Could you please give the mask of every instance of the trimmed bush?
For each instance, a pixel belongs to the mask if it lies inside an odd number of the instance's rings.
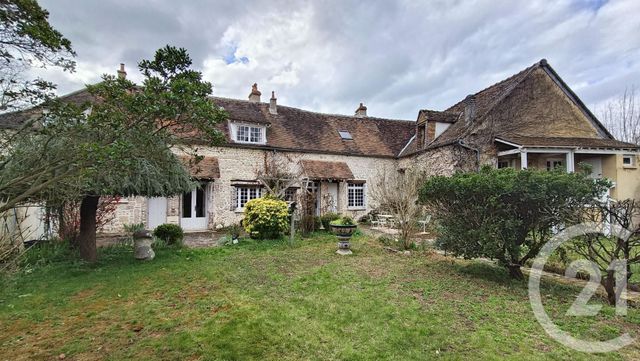
[[[165,223],[157,226],[153,232],[154,236],[165,241],[168,245],[181,244],[184,237],[184,233],[182,228],[178,225],[174,224],[169,224]]]
[[[331,212],[327,212],[329,213],[326,213],[320,217],[322,225],[326,231],[330,231],[330,222],[336,220],[340,218],[340,215],[336,213]]]
[[[289,223],[289,214],[287,202],[277,199],[266,197],[249,200],[245,205],[244,211],[245,217],[243,221],[243,225],[245,230],[252,238],[261,239],[277,238],[288,229]]]

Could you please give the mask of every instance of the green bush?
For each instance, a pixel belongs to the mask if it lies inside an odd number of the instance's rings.
[[[513,277],[522,278],[521,266],[530,259],[534,258],[554,234],[553,230],[569,222],[584,211],[584,205],[603,194],[611,184],[606,180],[594,180],[579,172],[569,173],[561,171],[499,169],[485,167],[480,172],[468,173],[458,173],[450,177],[439,176],[430,178],[421,189],[420,201],[431,208],[439,226],[437,246],[453,255],[468,258],[484,257],[496,259],[510,271]]]
[[[337,219],[330,222],[330,225],[343,226],[355,225],[356,224],[351,216],[344,216],[342,217]]]
[[[181,244],[183,240],[184,236],[183,229],[179,225],[171,224],[165,224],[160,225],[156,227],[153,233],[155,237],[164,240],[168,245]]]
[[[287,202],[280,200],[266,197],[251,200],[246,203],[244,210],[245,217],[243,223],[245,230],[252,238],[261,239],[277,238],[288,229],[289,223],[289,214]]]
[[[322,225],[326,231],[330,231],[330,222],[331,222],[340,218],[340,215],[336,213],[330,212],[328,212],[321,216],[320,218]]]

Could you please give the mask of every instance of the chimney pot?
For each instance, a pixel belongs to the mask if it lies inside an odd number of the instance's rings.
[[[362,117],[367,117],[367,107],[363,105],[362,101],[359,106],[356,110],[355,113],[355,117],[364,118]]]
[[[126,76],[127,74],[125,70],[125,65],[124,63],[120,63],[120,67],[118,71],[117,70],[117,75],[119,79],[126,79]]]
[[[252,89],[250,94],[249,95],[249,101],[252,102],[260,102],[261,93],[258,89],[258,87],[257,83],[255,83],[252,85]]]
[[[468,95],[464,100],[464,106],[465,104],[464,113],[464,118],[467,123],[473,122],[474,119],[476,114],[475,95]]]
[[[272,95],[270,100],[269,111],[271,114],[276,115],[277,113],[277,98],[275,97],[275,93],[276,92],[272,91]]]

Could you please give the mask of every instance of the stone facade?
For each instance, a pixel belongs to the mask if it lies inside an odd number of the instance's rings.
[[[231,181],[240,180],[254,180],[256,176],[256,171],[264,166],[265,155],[274,151],[256,149],[229,147],[203,147],[198,149],[198,155],[217,157],[220,169],[220,178],[207,183],[207,229],[211,230],[237,223],[243,218],[243,213],[235,209],[232,205],[235,189]],[[380,175],[384,172],[397,171],[399,160],[391,158],[288,152],[284,154],[291,159],[292,167],[296,167],[299,161],[308,159],[332,162],[344,162],[349,166],[354,176],[354,180],[365,181],[365,207],[357,209],[347,209],[347,181],[337,181],[337,189],[338,199],[332,200],[335,204],[338,213],[352,216],[356,219],[361,217],[377,207],[370,192],[378,181]],[[115,219],[103,229],[104,233],[121,233],[123,224],[142,223],[148,226],[147,211],[147,199],[140,197],[128,199],[119,205]],[[169,197],[167,201],[166,223],[181,224],[181,208],[182,196]],[[329,181],[320,181],[320,209],[325,210],[330,209],[329,200]]]

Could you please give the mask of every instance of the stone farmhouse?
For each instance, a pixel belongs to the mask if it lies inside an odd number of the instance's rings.
[[[290,159],[291,167],[297,167],[308,181],[304,184],[316,197],[316,214],[330,211],[361,217],[377,207],[370,194],[382,173],[418,167],[428,175],[446,175],[458,171],[474,171],[486,164],[499,167],[554,169],[559,166],[572,173],[580,163],[590,163],[593,177],[606,177],[614,182],[609,196],[615,199],[640,198],[639,146],[616,140],[544,59],[508,78],[470,96],[442,111],[420,109],[415,120],[385,119],[369,116],[364,105],[360,104],[353,116],[318,113],[277,104],[274,92],[267,103],[254,83],[247,100],[213,98],[214,102],[228,112],[229,118],[220,127],[226,138],[224,145],[213,147],[198,146],[198,152],[205,159],[189,168],[202,187],[176,197],[146,199],[141,197],[125,198],[119,204],[115,220],[105,227],[104,232],[121,232],[123,224],[144,223],[149,230],[162,223],[180,224],[186,231],[206,231],[233,224],[242,218],[243,207],[246,202],[263,194],[263,186],[256,178],[256,170],[264,166],[266,157],[276,154]],[[20,122],[20,112],[0,116],[0,123],[6,126]],[[83,101],[87,95],[84,90],[62,97],[70,101]],[[287,195],[292,198],[300,190],[292,187]]]

